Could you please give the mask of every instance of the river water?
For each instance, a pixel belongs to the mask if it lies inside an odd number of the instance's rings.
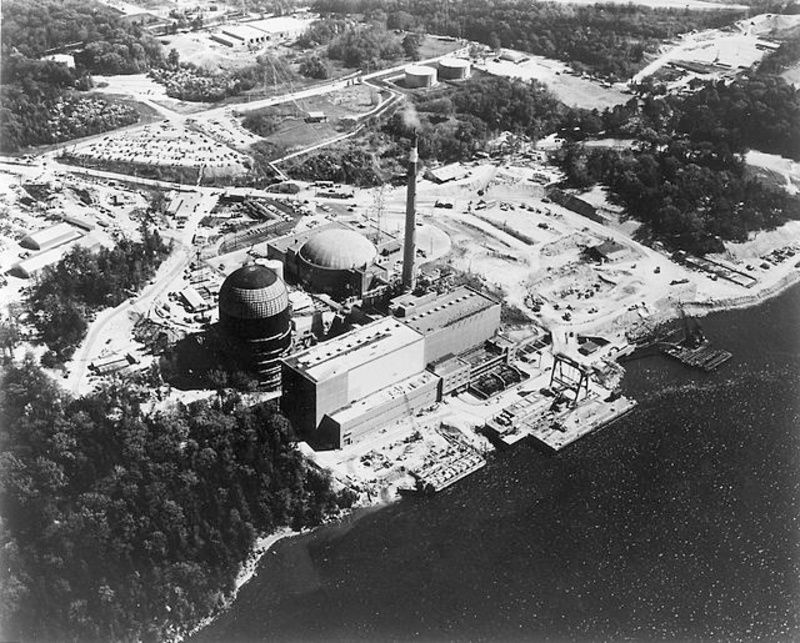
[[[640,402],[635,412],[552,458],[524,443],[492,457],[487,467],[432,498],[407,500],[278,544],[262,561],[258,575],[244,587],[231,609],[195,638],[202,640],[595,640],[799,640],[800,634],[800,286],[756,308],[715,314],[701,321],[714,345],[733,351],[733,359],[714,374],[703,374],[657,356],[629,363],[623,389]]]

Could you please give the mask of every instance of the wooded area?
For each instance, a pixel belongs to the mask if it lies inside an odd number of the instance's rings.
[[[691,30],[725,26],[743,16],[742,12],[726,10],[714,11],[686,11],[675,9],[656,9],[632,5],[573,5],[542,2],[532,3],[521,0],[463,0],[452,3],[438,3],[420,0],[317,0],[313,8],[321,13],[338,15],[363,14],[373,21],[387,24],[389,28],[414,29],[478,41],[494,48],[507,47],[566,61],[578,71],[585,71],[615,80],[628,78],[644,65],[644,52],[655,52],[661,41]]]
[[[72,91],[89,89],[92,85],[90,73],[109,74],[142,72],[163,61],[160,43],[136,27],[120,21],[118,14],[106,6],[91,0],[46,0],[36,3],[12,0],[3,4],[2,39],[2,67],[0,79],[0,151],[11,154],[26,146],[60,142],[109,130],[136,122],[139,116],[133,108],[98,98],[83,97]],[[76,43],[87,45],[74,53],[75,68],[71,69],[63,64],[38,59],[50,50]]]
[[[113,383],[81,399],[72,399],[27,356],[22,363],[7,366],[0,380],[0,500],[4,515],[0,528],[0,619],[5,637],[14,640],[105,641],[163,640],[183,626],[196,623],[219,606],[258,535],[270,533],[283,524],[298,528],[316,525],[353,501],[351,492],[333,493],[328,476],[309,466],[294,447],[291,426],[272,403],[245,408],[234,395],[220,395],[208,402],[164,407],[150,415],[144,411],[160,382],[154,372],[122,387]]]

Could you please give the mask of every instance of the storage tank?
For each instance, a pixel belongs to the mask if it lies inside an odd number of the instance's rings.
[[[470,75],[470,62],[459,58],[450,58],[439,61],[438,78],[441,80],[466,80]]]
[[[437,70],[432,67],[421,65],[410,65],[405,70],[405,86],[409,88],[419,88],[430,87],[436,82]]]
[[[282,281],[284,281],[284,265],[281,261],[274,259],[269,259],[261,262],[263,265],[273,271],[278,277]]]

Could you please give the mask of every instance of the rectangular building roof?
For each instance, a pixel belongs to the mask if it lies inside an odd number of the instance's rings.
[[[331,418],[341,425],[345,425],[352,420],[366,415],[379,408],[386,403],[401,397],[409,397],[415,390],[434,384],[440,378],[428,371],[423,371],[406,379],[379,390],[343,408],[328,414]]]
[[[275,238],[268,241],[268,245],[281,252],[284,253],[289,249],[299,250],[305,242],[312,236],[326,229],[341,229],[344,227],[338,223],[332,222],[302,231],[298,232],[294,232],[284,236]]]
[[[466,177],[470,174],[469,170],[458,163],[454,163],[452,164],[429,170],[429,174],[438,182],[443,183],[453,180],[459,180]]]
[[[24,278],[29,278],[45,267],[53,264],[60,260],[65,253],[65,247],[57,247],[36,254],[13,265],[11,271]]]
[[[469,363],[459,357],[448,354],[448,355],[428,366],[429,370],[435,374],[442,377],[469,367]]]
[[[72,241],[82,236],[83,232],[69,224],[63,222],[34,232],[26,236],[21,243],[24,247],[29,247],[32,245],[43,250]]]
[[[190,305],[193,309],[199,309],[204,307],[207,305],[204,299],[194,287],[190,286],[181,291],[181,295],[189,306]]]
[[[223,34],[233,37],[245,42],[252,40],[258,40],[266,38],[267,34],[263,31],[250,26],[246,24],[234,24],[224,26],[221,30]]]
[[[246,24],[269,34],[299,33],[305,30],[311,21],[303,20],[289,16],[280,16],[249,22]]]
[[[367,363],[377,358],[422,340],[422,336],[416,331],[393,318],[385,318],[356,329],[338,337],[304,350],[288,357],[283,361],[291,368],[305,374],[308,378],[318,382],[329,379]]]
[[[402,319],[403,323],[423,334],[438,330],[499,304],[493,300],[465,286],[461,286],[453,290],[445,293],[415,308],[412,314]]]

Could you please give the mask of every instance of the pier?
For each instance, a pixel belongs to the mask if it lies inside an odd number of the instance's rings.
[[[487,432],[505,445],[510,446],[525,438],[531,437],[546,451],[555,453],[592,432],[606,426],[625,415],[636,406],[636,402],[623,396],[603,399],[595,394],[584,399],[576,406],[560,411],[556,409],[552,398],[533,396],[533,395],[509,407],[487,422],[486,427]]]
[[[482,468],[487,464],[485,458],[476,451],[464,448],[441,461],[417,471],[409,471],[416,481],[416,491],[428,494],[437,493]]]
[[[679,344],[663,343],[660,347],[662,353],[675,359],[688,366],[701,369],[707,372],[712,372],[732,358],[732,353],[721,349],[714,349],[707,341],[698,347],[689,347]]]

